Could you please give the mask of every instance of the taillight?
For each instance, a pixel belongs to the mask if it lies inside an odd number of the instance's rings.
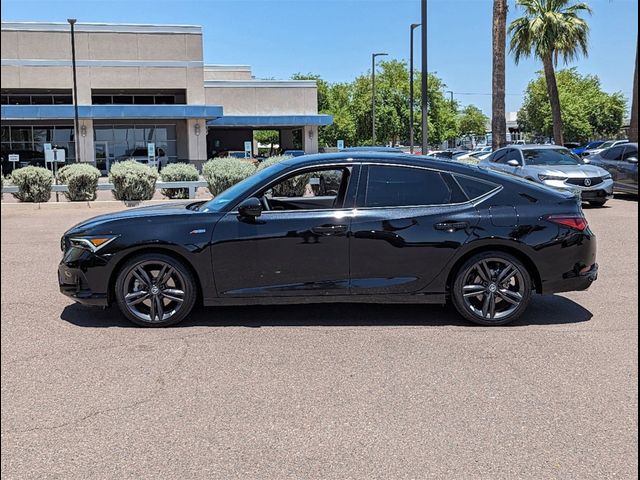
[[[581,214],[553,214],[545,217],[545,220],[560,225],[576,230],[580,231],[584,231],[588,227],[588,223],[586,218]]]

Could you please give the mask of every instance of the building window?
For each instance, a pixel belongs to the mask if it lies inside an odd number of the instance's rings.
[[[168,161],[176,161],[177,154],[176,125],[167,124],[103,125],[95,125],[94,126],[94,140],[97,146],[110,161],[117,160],[123,160],[138,155],[138,151],[142,150],[146,151],[148,143],[154,143],[158,154],[167,157]]]
[[[186,92],[183,90],[158,90],[154,91],[139,89],[141,90],[129,90],[125,91],[119,90],[115,91],[103,90],[92,90],[92,104],[97,105],[115,104],[118,105],[154,105],[152,104],[161,105],[186,104]]]
[[[1,144],[2,154],[16,153],[25,158],[33,159],[38,158],[44,159],[44,145],[48,143],[53,147],[65,150],[66,162],[73,162],[76,158],[73,126],[58,125],[54,126],[45,126],[41,125],[31,126],[12,126],[2,126]]]
[[[72,99],[71,90],[34,90],[30,91],[20,90],[3,89],[0,95],[2,105],[41,105],[64,104],[72,104]]]

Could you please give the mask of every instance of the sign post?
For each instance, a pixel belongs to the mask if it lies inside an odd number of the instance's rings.
[[[155,167],[156,154],[155,143],[147,143],[147,149],[148,165],[152,165],[152,163]]]
[[[245,141],[244,144],[245,158],[250,158],[252,155],[252,142],[250,141]]]
[[[339,150],[343,150],[344,148],[344,140],[337,140],[337,149]]]
[[[9,154],[8,157],[9,163],[10,161],[13,165],[13,168],[11,169],[15,170],[16,166],[16,165],[19,161],[19,154]]]

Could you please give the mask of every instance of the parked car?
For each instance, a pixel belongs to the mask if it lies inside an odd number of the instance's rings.
[[[227,150],[225,151],[221,151],[217,152],[212,156],[215,158],[228,158],[228,157],[244,159],[245,158],[249,158],[244,150]]]
[[[118,162],[129,160],[134,160],[140,163],[142,163],[159,170],[167,165],[168,161],[165,151],[163,148],[156,147],[155,152],[155,158],[150,160],[148,154],[147,148],[137,147],[139,148],[130,149],[123,155],[116,157],[115,161]]]
[[[613,178],[614,186],[615,191],[638,194],[638,143],[625,143],[605,150],[588,158],[588,162],[592,165],[603,168],[609,172]]]
[[[398,147],[378,146],[358,146],[354,147],[347,147],[339,151],[342,152],[364,152],[393,153],[402,153],[402,149]]]
[[[15,169],[27,166],[31,166],[46,167],[44,152],[42,152],[31,150],[15,150],[3,149],[1,155],[2,175],[8,175],[14,170],[14,162],[9,162],[9,154],[19,154],[19,161],[15,163]]]
[[[585,149],[582,154],[583,157],[591,155],[597,154],[608,148],[626,143],[628,143],[628,140],[611,140],[602,143],[596,148]]]
[[[282,155],[296,157],[305,155],[305,154],[304,150],[300,150],[290,149],[288,150],[284,150],[282,154]]]
[[[388,302],[445,303],[449,298],[462,316],[481,325],[501,325],[512,321],[523,315],[534,292],[545,294],[587,289],[597,277],[596,242],[574,193],[550,188],[480,168],[411,155],[351,152],[303,156],[275,164],[244,180],[209,201],[157,205],[94,217],[66,231],[61,240],[63,255],[58,274],[61,292],[82,303],[100,306],[117,305],[128,319],[141,326],[169,326],[186,318],[198,299],[206,306],[335,302]],[[324,189],[322,178],[331,179]]]
[[[597,140],[599,141],[593,141],[581,146],[572,149],[572,152],[578,155],[582,155],[585,151],[589,150],[593,150],[598,148],[604,143],[606,143],[602,140]]]
[[[580,191],[582,200],[586,201],[595,206],[602,206],[613,197],[613,182],[611,174],[598,166],[585,164],[579,157],[563,147],[542,145],[534,145],[518,146],[514,145],[497,150],[490,156],[480,162],[481,166],[525,178],[534,182],[541,183],[554,188],[574,190]]]

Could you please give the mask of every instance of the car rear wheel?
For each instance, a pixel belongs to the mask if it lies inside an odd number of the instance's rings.
[[[192,310],[196,300],[196,286],[194,278],[190,271],[179,261],[170,256],[161,254],[144,254],[129,261],[122,267],[116,280],[115,289],[115,296],[119,307],[122,312],[129,320],[138,325],[148,327],[164,327],[176,324],[184,319]]]
[[[452,298],[454,305],[460,314],[472,322],[483,325],[502,325],[512,322],[521,316],[526,309],[531,297],[532,289],[532,282],[530,274],[518,259],[508,254],[501,252],[486,252],[474,256],[464,263],[457,273],[452,286]]]

